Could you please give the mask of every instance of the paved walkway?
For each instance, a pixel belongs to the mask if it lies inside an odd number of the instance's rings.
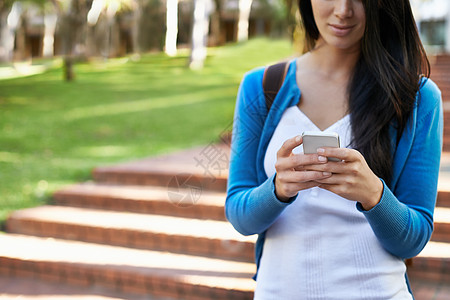
[[[44,72],[51,67],[53,63],[41,64],[31,64],[31,62],[19,62],[21,63],[16,63],[9,65],[0,65],[0,80],[6,79],[10,79],[29,76],[40,74]]]

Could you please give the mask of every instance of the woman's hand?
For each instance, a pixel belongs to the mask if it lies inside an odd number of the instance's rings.
[[[297,136],[290,139],[286,140],[277,153],[277,160],[275,166],[276,171],[275,184],[275,192],[278,199],[285,202],[289,201],[290,198],[295,196],[299,191],[320,185],[319,180],[323,180],[331,176],[331,172],[325,171],[307,170],[308,166],[324,164],[328,161],[325,157],[314,154],[292,154],[293,149],[302,144],[302,136]]]
[[[333,174],[327,178],[316,180],[321,188],[328,190],[341,196],[347,199],[360,202],[365,210],[369,210],[379,203],[383,190],[383,185],[380,179],[375,175],[367,164],[362,154],[356,150],[344,148],[319,148],[318,151],[319,158],[333,157],[338,158],[341,162],[334,162],[330,161],[324,164],[317,164],[313,166],[309,166],[308,171],[329,172]]]

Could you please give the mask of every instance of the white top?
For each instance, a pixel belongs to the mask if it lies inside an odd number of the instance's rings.
[[[340,300],[413,299],[408,290],[405,278],[406,267],[403,261],[384,250],[378,241],[364,215],[356,209],[355,203],[323,189],[317,187],[300,191],[295,201],[289,205],[267,231],[258,273],[255,299],[273,299],[279,300],[300,299],[305,300],[309,299]],[[320,131],[296,105],[285,110],[268,146],[264,162],[265,171],[268,177],[272,176],[275,172],[276,153],[284,141],[305,131]],[[350,117],[349,114],[325,130],[339,133],[342,148],[350,144],[351,138]],[[293,150],[293,153],[302,153],[302,145]]]

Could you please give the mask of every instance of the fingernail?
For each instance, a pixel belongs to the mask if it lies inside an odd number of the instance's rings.
[[[326,162],[327,161],[327,157],[322,156],[318,156],[318,160],[322,162]]]
[[[327,172],[322,172],[323,176],[331,176],[332,174],[333,173]]]
[[[301,138],[300,134],[299,137],[298,135],[295,139],[296,142],[299,142]]]
[[[326,150],[322,148],[318,148],[317,151],[317,153],[324,153],[325,151]]]

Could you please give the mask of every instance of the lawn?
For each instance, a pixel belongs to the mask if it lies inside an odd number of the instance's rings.
[[[292,47],[289,41],[283,40],[255,39],[249,42],[208,49],[208,58],[203,70],[193,71],[186,68],[188,53],[184,52],[175,57],[167,57],[163,53],[147,54],[137,61],[129,58],[114,59],[107,62],[96,62],[75,65],[76,81],[69,83],[62,81],[62,67],[54,67],[41,74],[27,77],[0,80],[0,224],[4,221],[11,210],[40,205],[48,202],[53,192],[67,184],[89,180],[92,167],[166,153],[189,147],[205,144],[218,140],[220,133],[229,128],[232,121],[236,94],[240,80],[245,72],[255,67],[279,60],[292,55]]]

